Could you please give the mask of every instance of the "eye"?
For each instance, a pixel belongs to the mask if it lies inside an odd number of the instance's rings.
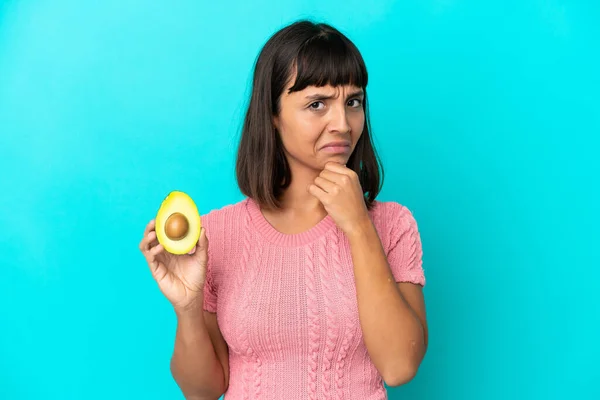
[[[349,101],[349,106],[351,107],[355,107],[355,108],[363,106],[362,105],[362,101],[359,99],[353,99]],[[354,101],[354,106],[353,104]]]
[[[324,103],[321,101],[317,101],[312,103],[309,105],[309,108],[315,110],[319,110],[323,108],[318,106],[320,105],[324,107]]]

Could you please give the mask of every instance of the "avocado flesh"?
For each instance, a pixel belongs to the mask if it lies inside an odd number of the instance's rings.
[[[176,255],[187,254],[196,246],[201,230],[201,222],[199,213],[196,205],[189,195],[180,191],[171,191],[163,201],[157,213],[155,221],[155,229],[158,241],[164,248],[168,252]],[[180,238],[170,238],[167,234],[167,228],[166,223],[170,216],[177,213],[182,214],[187,221],[187,232]]]

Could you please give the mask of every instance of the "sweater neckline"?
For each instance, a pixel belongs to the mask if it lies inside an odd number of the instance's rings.
[[[255,229],[266,239],[272,243],[284,246],[300,246],[305,245],[319,238],[336,225],[330,215],[327,215],[311,228],[303,232],[292,234],[286,234],[273,227],[263,214],[258,203],[249,197],[247,200],[247,210],[250,216]]]

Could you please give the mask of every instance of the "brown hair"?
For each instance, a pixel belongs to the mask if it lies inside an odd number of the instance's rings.
[[[322,86],[329,84],[334,86],[351,84],[363,88],[364,94],[365,126],[360,138],[346,165],[358,174],[365,198],[366,205],[370,209],[382,186],[383,178],[383,169],[371,140],[366,91],[368,76],[364,61],[358,49],[347,37],[330,25],[301,20],[279,30],[268,40],[257,58],[254,71],[251,96],[244,122],[237,155],[236,170],[237,182],[242,193],[268,208],[279,208],[280,197],[291,181],[291,175],[279,135],[273,124],[273,117],[279,113],[279,99],[293,70],[296,74],[296,81],[289,91],[299,91],[311,85]]]

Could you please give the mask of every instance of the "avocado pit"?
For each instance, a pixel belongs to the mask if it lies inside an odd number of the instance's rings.
[[[182,213],[176,212],[169,216],[165,222],[165,233],[168,238],[172,240],[179,240],[185,237],[189,230],[189,222],[185,216]]]

